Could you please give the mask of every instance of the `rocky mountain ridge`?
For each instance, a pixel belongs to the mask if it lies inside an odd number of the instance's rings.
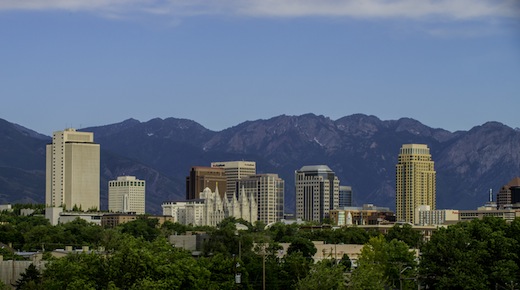
[[[147,212],[160,213],[160,202],[184,198],[184,180],[191,166],[208,166],[212,161],[245,160],[257,161],[257,173],[278,173],[286,182],[286,207],[288,212],[294,211],[294,171],[305,165],[325,164],[335,171],[343,185],[352,185],[357,205],[365,203],[394,207],[395,190],[394,186],[395,166],[401,145],[407,143],[423,143],[430,147],[437,174],[437,203],[439,208],[474,208],[485,202],[490,188],[496,191],[514,177],[520,175],[520,132],[497,122],[489,122],[475,127],[468,131],[449,132],[443,129],[431,128],[415,120],[408,118],[384,121],[374,116],[356,114],[333,120],[324,116],[307,114],[299,116],[280,115],[266,120],[247,121],[218,132],[212,131],[191,120],[171,118],[150,120],[146,122],[130,119],[119,123],[82,129],[95,134],[95,141],[101,145],[101,185],[102,207],[106,207],[107,191],[107,181],[121,175],[134,175],[147,181]],[[6,202],[25,201],[44,202],[45,160],[45,145],[50,138],[1,119],[0,127],[0,201]],[[26,184],[23,179],[29,180],[31,184]]]

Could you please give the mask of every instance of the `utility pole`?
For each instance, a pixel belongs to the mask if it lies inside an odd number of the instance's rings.
[[[266,288],[265,277],[266,276],[265,273],[265,246],[264,244],[263,253],[262,251],[263,261],[263,290],[267,289]]]

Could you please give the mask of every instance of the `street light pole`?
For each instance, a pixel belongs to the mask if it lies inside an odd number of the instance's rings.
[[[400,289],[401,290],[402,290],[403,285],[402,284],[402,279],[403,281],[402,274],[402,273],[408,269],[412,269],[410,268],[412,267],[408,266],[406,267],[400,271],[399,275]]]
[[[264,245],[263,253],[262,257],[263,255],[263,290],[267,289],[264,287],[266,286],[265,283],[265,247]]]

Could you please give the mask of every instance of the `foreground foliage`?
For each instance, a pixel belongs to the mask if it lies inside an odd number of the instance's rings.
[[[517,287],[520,280],[519,262],[520,244],[520,219],[514,220],[511,224],[507,224],[503,219],[495,218],[486,218],[482,220],[474,220],[470,222],[460,223],[438,231],[433,235],[431,240],[423,247],[420,268],[420,276],[424,284],[431,289],[512,289]]]
[[[264,285],[266,289],[401,289],[512,289],[520,286],[520,218],[509,224],[497,217],[456,224],[436,231],[429,242],[424,243],[421,234],[406,225],[396,225],[384,236],[355,227],[333,229],[329,227],[287,225],[277,223],[265,230],[263,223],[252,224],[232,218],[224,219],[217,228],[187,226],[169,222],[159,225],[156,219],[143,218],[122,225],[114,229],[105,229],[78,219],[70,223],[52,226],[41,216],[24,217],[5,212],[0,215],[0,242],[12,245],[15,249],[48,251],[56,248],[89,246],[97,252],[70,254],[64,258],[51,260],[41,273],[34,267],[29,267],[15,285],[16,289],[263,289]],[[352,261],[346,254],[341,260],[325,260],[314,264],[312,257],[316,252],[312,239],[329,243],[357,243],[365,245],[357,261]],[[189,231],[203,231],[210,235],[199,258],[193,258],[190,252],[172,247],[166,240],[170,234],[183,234]],[[19,259],[8,246],[1,251],[5,259]],[[282,253],[280,243],[292,243],[287,252]],[[248,229],[238,231],[235,223],[242,223]],[[240,275],[240,284],[234,279]],[[419,246],[422,255],[416,254]]]

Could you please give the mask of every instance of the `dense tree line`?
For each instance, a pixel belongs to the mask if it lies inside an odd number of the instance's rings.
[[[419,270],[419,278],[431,289],[519,289],[520,273],[519,269],[520,263],[520,219],[516,219],[508,225],[503,219],[495,218],[486,218],[482,220],[474,220],[470,222],[461,223],[436,231],[431,239],[421,250],[422,255]]]
[[[25,250],[50,250],[67,246],[89,246],[93,249],[101,248],[105,251],[69,255],[60,259],[49,259],[46,269],[41,272],[31,266],[15,285],[17,289],[262,289],[265,282],[266,289],[493,289],[515,289],[520,281],[520,218],[509,224],[502,219],[490,218],[461,223],[437,230],[428,242],[424,242],[421,234],[408,225],[394,225],[385,236],[356,227],[336,228],[275,224],[268,228],[261,221],[254,224],[232,218],[225,219],[216,227],[193,227],[169,222],[159,225],[156,219],[144,217],[112,229],[105,229],[78,219],[69,223],[52,226],[41,216],[19,216],[16,212],[0,214],[0,242]],[[316,252],[312,239],[329,243],[356,243],[365,245],[355,266],[346,254],[341,260],[324,260],[315,264],[312,257]],[[193,258],[191,253],[171,246],[166,240],[170,234],[183,234],[189,231],[205,231],[210,237],[199,258]],[[287,253],[280,257],[281,243],[291,243]],[[4,249],[2,253],[7,260],[16,256]],[[237,231],[236,222],[247,226],[247,230]],[[236,283],[236,276],[240,276],[240,283]]]

